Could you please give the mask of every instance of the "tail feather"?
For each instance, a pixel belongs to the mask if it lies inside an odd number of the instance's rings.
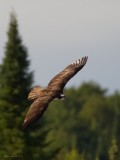
[[[43,89],[42,89],[38,86],[37,86],[33,88],[30,92],[28,96],[28,100],[33,100],[37,99],[40,95],[40,94]]]

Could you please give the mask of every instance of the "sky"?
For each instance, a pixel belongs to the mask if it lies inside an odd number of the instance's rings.
[[[88,56],[88,61],[86,65],[74,78],[70,80],[66,87],[74,86],[77,87],[83,82],[93,81],[96,82],[104,88],[108,89],[110,94],[111,93],[115,92],[113,91],[120,90],[120,51],[120,0],[26,0],[22,1],[18,0],[0,0],[0,63],[2,63],[2,58],[4,57],[5,45],[7,38],[7,34],[10,17],[10,14],[13,9],[16,13],[19,27],[19,31],[23,41],[23,44],[27,47],[31,63],[30,70],[34,71],[34,84],[44,86],[42,87],[46,87],[51,78],[61,71],[69,64],[77,60],[83,56]]]

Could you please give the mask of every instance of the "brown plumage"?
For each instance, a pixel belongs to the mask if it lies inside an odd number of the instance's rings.
[[[42,89],[38,86],[34,87],[31,91],[28,96],[28,100],[33,100],[33,102],[31,106],[26,115],[24,122],[22,126],[22,128],[25,128],[35,122],[39,119],[40,119],[44,112],[47,108],[50,102],[55,99],[65,99],[65,96],[63,94],[63,90],[67,82],[79,71],[83,68],[87,61],[88,57],[84,57],[69,65],[61,72],[52,79],[49,83],[47,87],[48,88]]]

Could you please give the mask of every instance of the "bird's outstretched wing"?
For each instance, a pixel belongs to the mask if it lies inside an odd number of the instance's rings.
[[[46,98],[48,97],[42,97],[38,98],[34,101],[30,107],[30,108],[27,113],[24,121],[22,125],[22,127],[23,129],[27,127],[38,120],[43,114],[47,108],[49,103],[48,99]]]
[[[54,88],[52,89],[57,88],[62,90],[68,81],[79,71],[83,68],[87,61],[88,57],[86,56],[82,58],[69,65],[61,72],[57,75],[49,82],[48,87],[49,88]]]

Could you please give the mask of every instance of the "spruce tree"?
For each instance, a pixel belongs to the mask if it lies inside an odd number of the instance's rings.
[[[24,143],[23,132],[21,129],[22,116],[24,112],[26,104],[27,106],[28,104],[26,98],[29,90],[30,90],[32,83],[32,79],[33,75],[32,72],[29,72],[29,66],[30,62],[28,58],[28,55],[26,47],[22,44],[22,41],[18,31],[18,24],[17,22],[15,13],[12,13],[10,18],[10,22],[8,32],[7,34],[8,38],[5,48],[5,55],[3,59],[3,63],[0,66],[0,131],[1,129],[0,136],[0,150],[1,154],[8,155],[8,156],[12,155],[21,154],[22,150],[24,147]]]
[[[49,159],[53,157],[57,151],[57,150],[52,151],[50,152],[46,149],[48,145],[46,141],[46,137],[47,133],[46,129],[44,129],[44,122],[39,125],[41,126],[35,125],[32,129],[32,126],[30,129],[23,131],[21,126],[25,115],[26,110],[29,105],[28,101],[27,100],[27,95],[32,85],[33,79],[33,73],[29,71],[29,68],[30,62],[28,58],[27,48],[23,45],[22,40],[19,34],[18,29],[18,25],[15,13],[12,13],[10,18],[10,22],[8,32],[7,34],[8,38],[5,48],[5,56],[4,56],[2,64],[0,66],[0,156],[3,159],[7,157],[13,159],[21,159],[23,156],[23,159],[35,160],[39,159],[40,160],[44,160]],[[37,128],[40,127],[40,129]]]

